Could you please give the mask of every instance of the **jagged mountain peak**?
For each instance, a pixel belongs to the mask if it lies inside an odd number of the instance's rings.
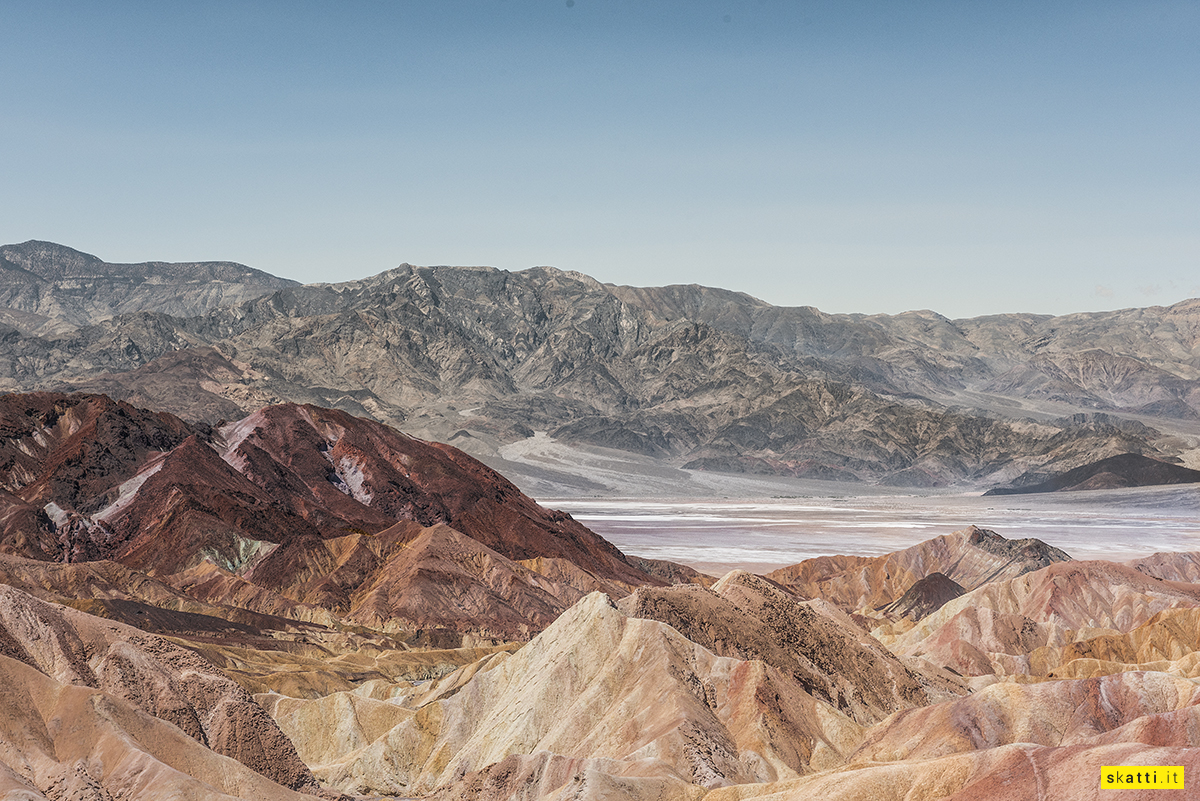
[[[10,310],[10,323],[26,333],[40,333],[46,319],[78,327],[99,323],[122,314],[134,314],[150,311],[182,317],[202,316],[215,309],[299,284],[237,263],[220,261],[175,263],[157,262],[118,264],[55,243],[32,240],[21,244],[0,246],[0,306]],[[27,321],[11,317],[11,312],[39,315],[40,320]]]
[[[103,263],[98,257],[60,244],[39,240],[29,240],[23,243],[0,246],[0,258],[34,275],[47,279],[95,275]]]

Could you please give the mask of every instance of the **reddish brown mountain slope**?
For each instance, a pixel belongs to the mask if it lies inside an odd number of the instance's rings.
[[[265,408],[244,419],[212,430],[96,396],[43,394],[0,396],[0,546],[11,554],[52,562],[112,561],[160,579],[186,593],[204,588],[203,603],[329,624],[315,609],[391,630],[435,627],[505,638],[528,638],[586,592],[597,589],[621,595],[636,585],[664,583],[631,565],[616,548],[564,514],[545,510],[494,471],[449,446],[424,442],[346,413],[292,404]],[[207,563],[219,574],[186,579]],[[109,603],[100,610],[120,616],[123,607]]]
[[[100,558],[110,535],[86,518],[109,504],[118,487],[163,453],[176,447],[192,433],[184,422],[170,415],[151,413],[102,396],[37,393],[0,396],[0,488],[6,492],[0,499],[0,550],[56,561]]]
[[[635,584],[645,583],[647,575],[632,567],[617,549],[563,513],[545,511],[501,475],[451,446],[414,439],[386,426],[351,416],[344,412],[305,405],[286,404],[265,408],[241,421],[219,428],[224,458],[286,506],[329,533],[330,522],[341,522],[341,535],[348,527],[376,531],[398,520],[412,520],[427,526],[443,522],[511,559],[563,558],[599,576]]]

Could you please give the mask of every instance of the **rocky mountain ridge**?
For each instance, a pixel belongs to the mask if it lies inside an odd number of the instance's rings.
[[[0,305],[14,314],[3,321],[26,333],[97,324],[118,315],[150,310],[180,316],[204,315],[213,309],[235,304],[297,284],[233,262],[220,262],[115,264],[55,243],[32,240],[21,244],[0,246]]]
[[[356,282],[284,287],[261,297],[183,317],[147,310],[60,332],[14,330],[0,341],[0,386],[13,391],[52,387],[98,391],[213,424],[284,400],[332,406],[458,445],[484,458],[541,430],[568,447],[617,449],[688,468],[920,486],[1003,484],[1025,476],[1030,483],[1107,456],[1134,452],[1160,459],[1195,461],[1200,439],[1200,300],[1147,309],[1057,317],[1010,315],[952,321],[928,311],[891,315],[829,315],[810,308],[780,308],[737,293],[694,286],[635,288],[604,285],[584,275],[540,267],[514,273],[488,268],[402,266]]]

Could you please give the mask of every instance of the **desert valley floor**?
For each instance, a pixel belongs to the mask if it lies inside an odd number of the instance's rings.
[[[672,560],[718,576],[732,569],[767,572],[811,558],[829,555],[879,556],[973,524],[996,531],[1009,539],[1037,538],[1080,559],[1126,560],[1166,551],[1200,551],[1200,490],[1194,487],[1138,488],[1058,496],[981,497],[979,493],[930,495],[848,494],[862,489],[829,486],[827,496],[704,500],[692,498],[549,498],[541,501],[545,506],[566,511],[626,553],[647,558]]]

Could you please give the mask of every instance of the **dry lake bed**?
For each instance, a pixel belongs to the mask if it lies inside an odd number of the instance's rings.
[[[1076,559],[1126,560],[1161,551],[1200,551],[1200,487],[1187,486],[1040,495],[982,497],[979,493],[959,495],[849,495],[754,499],[550,498],[539,500],[545,507],[563,509],[626,552],[634,555],[680,562],[717,576],[734,567],[763,572],[821,555],[842,554],[873,556],[897,550],[975,524],[1011,539],[1035,537],[1064,550]]]

